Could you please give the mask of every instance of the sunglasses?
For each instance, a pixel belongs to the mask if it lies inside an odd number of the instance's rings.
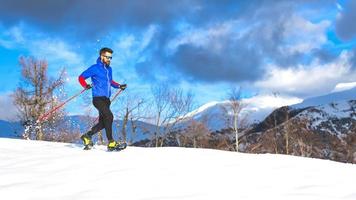
[[[103,55],[103,57],[105,57],[107,59],[112,60],[112,57],[111,56],[107,56]]]

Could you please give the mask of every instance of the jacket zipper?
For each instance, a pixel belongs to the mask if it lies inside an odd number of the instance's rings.
[[[104,67],[107,73],[105,74],[107,74],[107,78],[108,82],[107,81],[108,85],[108,91],[107,89],[108,93],[108,98],[110,95],[110,85],[109,74],[108,70],[105,66],[105,65],[104,63]]]

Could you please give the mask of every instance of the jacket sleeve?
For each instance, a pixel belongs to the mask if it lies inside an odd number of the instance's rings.
[[[86,79],[94,75],[95,75],[95,66],[92,66],[90,67],[86,70],[83,72],[82,72],[80,76],[81,76],[85,79]]]
[[[81,73],[79,77],[78,78],[79,83],[85,88],[87,86],[87,82],[84,80],[94,75],[95,73],[94,66],[92,66],[88,68],[88,69]]]
[[[84,77],[83,76],[79,76],[78,79],[79,82],[83,88],[86,88],[87,84],[88,86],[87,82],[86,82]]]
[[[111,80],[111,86],[117,89],[120,87],[120,84],[116,82],[113,80]]]

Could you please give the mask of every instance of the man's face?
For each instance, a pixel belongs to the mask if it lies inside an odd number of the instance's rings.
[[[110,64],[112,57],[112,53],[107,52],[103,52],[105,53],[101,54],[101,60],[104,64],[109,65],[110,65]]]

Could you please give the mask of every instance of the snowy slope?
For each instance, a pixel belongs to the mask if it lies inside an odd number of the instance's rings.
[[[326,95],[320,96],[315,97],[306,99],[302,102],[298,104],[292,105],[293,108],[303,108],[311,106],[316,106],[326,104],[333,102],[344,100],[356,100],[356,87],[353,88],[348,90],[347,90],[339,92],[334,92]]]
[[[80,147],[69,144],[7,139],[0,139],[0,199],[39,200],[56,199],[61,200],[120,199],[129,200],[138,199],[142,200],[171,199],[211,200],[224,199],[238,199],[259,200],[263,199],[284,200],[336,200],[356,199],[355,181],[356,177],[356,165],[339,163],[330,161],[289,156],[264,154],[257,155],[202,149],[172,148],[138,148],[130,147],[122,152],[104,152],[103,147],[90,151],[82,151]]]
[[[344,134],[350,133],[351,128],[355,125],[356,121],[356,100],[344,100],[340,101],[335,101],[331,103],[311,107],[303,111],[296,116],[296,118],[304,119],[308,119],[310,128],[312,130],[318,130],[319,133],[326,133],[334,135],[341,136]]]

